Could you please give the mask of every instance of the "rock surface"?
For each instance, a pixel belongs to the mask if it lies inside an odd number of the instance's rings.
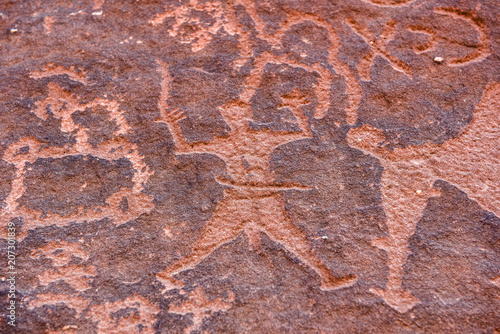
[[[9,267],[1,267],[0,332],[11,333],[500,333],[500,5],[492,0],[395,0],[293,1],[289,0],[75,1],[0,1],[0,207],[2,263],[8,264],[9,226],[15,226],[15,326],[9,325]]]

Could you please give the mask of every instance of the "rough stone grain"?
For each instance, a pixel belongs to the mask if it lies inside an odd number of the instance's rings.
[[[500,5],[494,0],[345,0],[334,1],[250,0],[150,0],[6,1],[0,1],[0,239],[2,268],[0,272],[0,333],[27,333],[500,333]],[[16,327],[8,324],[7,224],[16,226]]]

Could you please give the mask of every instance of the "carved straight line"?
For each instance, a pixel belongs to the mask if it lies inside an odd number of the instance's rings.
[[[361,0],[365,3],[379,7],[404,7],[408,6],[418,0]]]

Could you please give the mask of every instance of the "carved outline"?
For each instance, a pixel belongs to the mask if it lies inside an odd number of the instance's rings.
[[[408,77],[412,77],[412,70],[410,66],[395,56],[392,55],[387,49],[388,43],[393,40],[396,34],[396,30],[397,22],[393,20],[386,22],[384,30],[379,39],[376,39],[373,33],[360,25],[352,18],[348,18],[347,23],[351,28],[354,31],[364,40],[364,42],[370,46],[370,52],[361,60],[357,66],[360,78],[364,81],[370,81],[371,79],[370,71],[376,57],[380,56],[388,61],[393,69],[404,74]]]
[[[399,312],[404,313],[412,309],[419,301],[402,287],[403,267],[409,254],[408,241],[412,235],[426,205],[428,198],[439,194],[433,186],[434,182],[439,179],[444,179],[466,192],[468,197],[476,201],[483,207],[500,217],[500,186],[491,178],[500,162],[500,152],[498,140],[500,136],[500,83],[495,83],[486,88],[480,103],[477,105],[472,122],[459,136],[440,145],[430,143],[420,146],[410,146],[392,151],[382,146],[386,139],[383,131],[367,125],[349,130],[347,138],[349,145],[378,158],[384,168],[381,183],[384,210],[386,214],[386,221],[389,231],[389,236],[374,240],[371,244],[386,251],[388,256],[389,275],[385,290],[371,289],[372,292],[381,296],[387,304]],[[481,152],[485,151],[484,140],[497,141],[488,147],[495,147],[478,157],[470,153],[471,148]],[[458,170],[470,170],[468,175],[457,174]],[[453,163],[461,168],[450,167]],[[491,161],[484,161],[484,157],[488,157]]]
[[[80,104],[77,98],[54,83],[49,82],[49,96],[44,100],[36,103],[36,108],[33,112],[40,118],[44,120],[48,117],[46,108],[50,106],[53,116],[61,120],[61,130],[68,133],[76,131],[76,144],[68,144],[63,147],[47,147],[41,142],[32,137],[25,137],[10,145],[4,152],[3,159],[16,167],[16,176],[12,183],[11,191],[5,200],[6,206],[1,211],[0,218],[7,223],[12,218],[20,216],[24,218],[23,232],[20,236],[22,240],[27,234],[29,230],[37,227],[53,225],[63,226],[73,222],[94,221],[108,217],[112,217],[115,224],[121,225],[153,209],[152,198],[143,193],[144,185],[152,174],[137,151],[136,145],[131,143],[123,137],[131,129],[119,108],[118,102],[100,98],[85,104]],[[75,155],[91,155],[98,158],[109,160],[115,160],[125,157],[131,162],[135,172],[132,178],[133,184],[132,190],[122,188],[106,199],[106,206],[85,210],[82,206],[76,213],[66,216],[62,216],[56,213],[43,216],[41,211],[18,207],[17,200],[23,195],[26,190],[24,186],[24,170],[27,162],[33,163],[37,158],[59,158]],[[114,134],[117,138],[100,144],[95,150],[88,142],[88,136],[85,130],[73,122],[71,115],[77,111],[83,111],[88,108],[100,105],[106,108],[110,113],[110,120],[114,120],[118,124],[119,128]],[[50,64],[42,72],[34,71],[31,78],[38,79],[59,75],[68,75],[71,80],[86,83],[86,79],[82,78],[82,73]],[[123,197],[127,198],[129,206],[125,213],[118,207]],[[27,153],[22,151],[25,147],[29,148]]]
[[[212,216],[203,229],[201,237],[195,242],[191,254],[182,258],[156,275],[165,287],[165,291],[183,287],[183,283],[173,277],[178,273],[194,267],[206,258],[222,245],[231,241],[244,231],[249,238],[251,248],[260,250],[260,233],[264,232],[272,239],[282,244],[305,264],[318,273],[322,280],[321,289],[330,290],[352,286],[357,280],[356,276],[350,275],[341,278],[333,277],[326,266],[318,259],[304,233],[291,222],[285,211],[283,200],[279,194],[279,190],[307,190],[304,186],[292,184],[275,184],[269,166],[269,158],[272,151],[278,146],[295,140],[312,137],[307,119],[300,109],[303,98],[298,90],[287,96],[282,96],[282,105],[290,108],[303,132],[295,133],[261,131],[250,130],[248,123],[252,116],[250,100],[258,87],[265,67],[269,63],[282,63],[319,72],[321,77],[330,77],[329,71],[316,64],[310,66],[301,63],[297,64],[284,56],[276,56],[266,51],[256,59],[252,58],[250,33],[242,29],[240,35],[241,55],[243,59],[239,64],[252,61],[253,68],[245,83],[246,90],[240,94],[239,99],[227,103],[219,109],[232,131],[229,136],[217,137],[210,142],[187,143],[178,124],[184,117],[179,110],[172,110],[168,105],[168,85],[171,79],[167,64],[158,60],[159,70],[162,77],[159,107],[161,114],[159,121],[167,124],[176,144],[177,154],[187,154],[206,153],[218,155],[225,163],[232,175],[232,180],[217,180],[222,184],[229,187],[224,190],[224,199],[219,203]],[[252,222],[251,214],[240,214],[239,210],[244,207],[257,208],[265,208],[267,214]],[[274,41],[280,44],[286,28],[309,19],[293,17],[275,36]],[[262,174],[254,181],[249,182],[245,178],[249,174],[240,157],[250,159],[249,164],[253,167],[252,172]],[[229,19],[236,27],[240,26],[235,14],[230,9]],[[315,118],[324,116],[324,109],[316,109]],[[265,150],[262,152],[251,152],[255,148]],[[337,54],[329,51],[330,57]],[[336,40],[332,40],[332,45],[336,46]],[[328,79],[325,87],[330,87]],[[330,33],[332,28],[327,28]]]

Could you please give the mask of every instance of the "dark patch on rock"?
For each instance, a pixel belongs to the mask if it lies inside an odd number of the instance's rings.
[[[78,111],[71,115],[74,121],[74,122],[86,128],[86,131],[89,137],[89,143],[92,147],[97,148],[99,144],[109,141],[113,138],[113,132],[117,131],[118,127],[116,123],[109,120],[109,113],[103,106],[97,106],[92,110]]]
[[[114,161],[110,161],[90,156],[67,156],[59,159],[54,158],[38,159],[32,165],[28,162],[26,176],[24,181],[27,191],[19,201],[20,205],[24,205],[30,209],[42,211],[43,214],[54,213],[64,216],[70,215],[78,211],[80,206],[87,209],[106,205],[106,199],[121,188],[130,188],[132,184],[133,169],[130,162],[125,158]]]
[[[500,268],[500,219],[489,212],[482,209],[477,203],[470,200],[464,192],[444,181],[437,181],[434,186],[442,192],[441,196],[431,198],[422,218],[419,222],[414,235],[410,240],[411,253],[405,266],[404,286],[421,302],[411,311],[415,318],[414,325],[425,332],[439,331],[481,333],[493,333],[497,330],[500,319],[500,304],[495,296],[498,296],[498,275]]]

